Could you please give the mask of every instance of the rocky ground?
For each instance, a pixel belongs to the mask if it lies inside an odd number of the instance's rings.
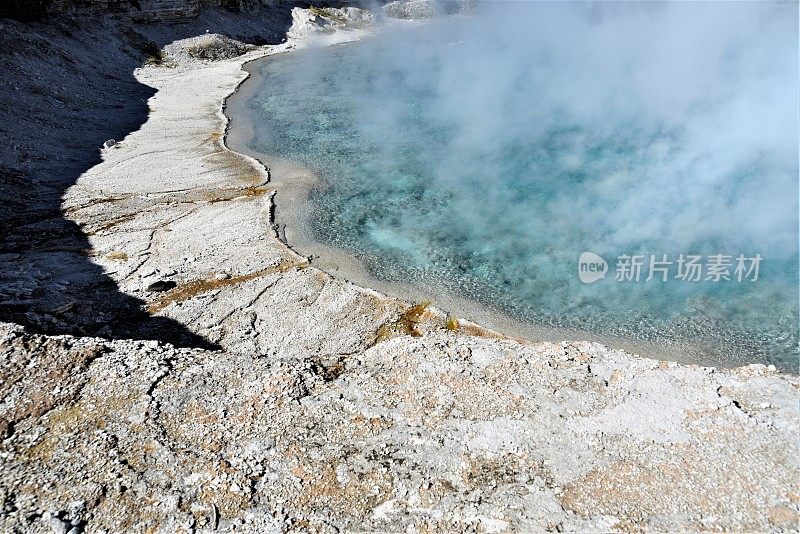
[[[798,497],[796,451],[790,446],[797,433],[797,383],[758,366],[723,373],[635,358],[588,343],[524,344],[439,332],[416,338],[398,337],[342,358],[315,356],[283,360],[232,351],[213,353],[144,341],[117,341],[24,334],[19,327],[2,327],[3,365],[14,382],[4,387],[3,416],[14,423],[13,434],[2,443],[2,530],[68,531],[72,525],[92,531],[172,532],[197,530],[437,532],[699,530],[796,530]],[[56,365],[62,359],[81,362],[67,369]]]
[[[87,35],[82,29],[5,23],[0,38],[33,43],[1,58],[19,88],[0,100],[9,119],[3,132],[4,228],[0,261],[0,435],[0,530],[33,532],[336,531],[408,532],[798,530],[800,489],[797,453],[799,379],[762,366],[722,370],[654,361],[586,342],[542,343],[512,340],[422,304],[406,303],[331,277],[277,239],[271,214],[276,193],[263,166],[225,148],[224,99],[243,81],[243,61],[300,47],[358,38],[369,33],[374,17],[363,12],[327,8],[266,13],[263,19],[211,10],[182,27],[138,26],[115,20]],[[117,40],[128,27],[146,41],[136,55]],[[75,38],[92,53],[78,54]],[[399,13],[424,9],[418,1]]]

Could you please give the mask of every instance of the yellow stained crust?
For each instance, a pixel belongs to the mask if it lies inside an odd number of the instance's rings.
[[[214,290],[243,283],[271,274],[286,272],[292,269],[302,269],[308,266],[308,262],[287,261],[276,266],[267,268],[254,272],[227,278],[211,279],[198,279],[179,285],[148,305],[147,310],[149,314],[155,314],[172,304],[185,301],[195,296]]]

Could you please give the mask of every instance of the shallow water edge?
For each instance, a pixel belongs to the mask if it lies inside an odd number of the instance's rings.
[[[272,204],[271,222],[277,236],[296,252],[312,259],[314,266],[337,278],[407,301],[432,300],[435,306],[459,318],[469,320],[509,336],[530,341],[551,341],[580,340],[593,341],[649,358],[675,361],[685,364],[731,368],[753,363],[744,357],[721,360],[713,350],[706,350],[700,344],[671,340],[650,341],[596,333],[584,330],[539,325],[516,318],[479,301],[470,299],[439,288],[435,295],[411,284],[385,281],[371,274],[360,260],[347,252],[315,240],[307,225],[312,207],[308,199],[311,191],[322,182],[314,171],[292,161],[258,152],[251,147],[255,131],[249,107],[250,101],[262,85],[261,66],[279,55],[262,57],[249,62],[242,67],[249,75],[226,100],[223,111],[228,120],[225,142],[228,148],[256,159],[269,170],[270,184],[276,191]],[[346,46],[352,42],[333,45]],[[304,52],[296,49],[295,54]]]

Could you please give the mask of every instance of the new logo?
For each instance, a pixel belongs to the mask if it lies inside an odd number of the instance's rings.
[[[579,258],[579,265],[578,274],[580,279],[583,283],[590,284],[604,278],[608,270],[608,263],[600,256],[588,251],[581,254]]]

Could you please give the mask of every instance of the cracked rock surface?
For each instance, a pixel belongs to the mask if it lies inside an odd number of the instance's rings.
[[[329,276],[278,239],[271,213],[277,194],[261,164],[225,148],[224,100],[246,76],[241,64],[250,59],[307,45],[320,32],[326,44],[365,34],[364,14],[353,15],[356,29],[347,29],[348,10],[336,10],[336,22],[315,30],[326,13],[295,12],[291,39],[283,45],[238,48],[218,61],[182,53],[199,41],[174,42],[164,63],[135,70],[137,82],[151,88],[146,122],[108,148],[63,196],[63,214],[86,237],[91,263],[162,329],[179,328],[209,344],[169,342],[143,325],[121,336],[94,330],[61,335],[0,321],[0,531],[51,532],[293,532],[713,531],[797,531],[800,494],[798,378],[760,365],[722,370],[645,359],[589,342],[535,343],[505,337],[422,304],[413,305]],[[35,298],[36,269],[16,279],[18,300]],[[74,309],[58,300],[54,317]],[[125,312],[115,311],[118,323],[125,324]],[[165,291],[147,291],[157,281]]]
[[[648,529],[665,531],[717,529],[759,531],[796,528],[798,460],[790,444],[798,432],[797,382],[758,365],[723,372],[642,359],[590,343],[526,344],[435,331],[418,338],[401,336],[341,358],[322,358],[310,351],[305,358],[278,360],[245,353],[179,349],[158,343],[31,335],[16,327],[1,327],[3,371],[28,366],[31,359],[56,358],[81,362],[69,371],[70,388],[63,388],[64,374],[32,377],[40,388],[60,390],[54,403],[30,406],[25,379],[6,395],[1,414],[15,425],[2,444],[0,494],[2,531],[18,528],[44,529],[53,518],[71,519],[93,531],[152,531],[231,530],[260,531],[510,531]]]

